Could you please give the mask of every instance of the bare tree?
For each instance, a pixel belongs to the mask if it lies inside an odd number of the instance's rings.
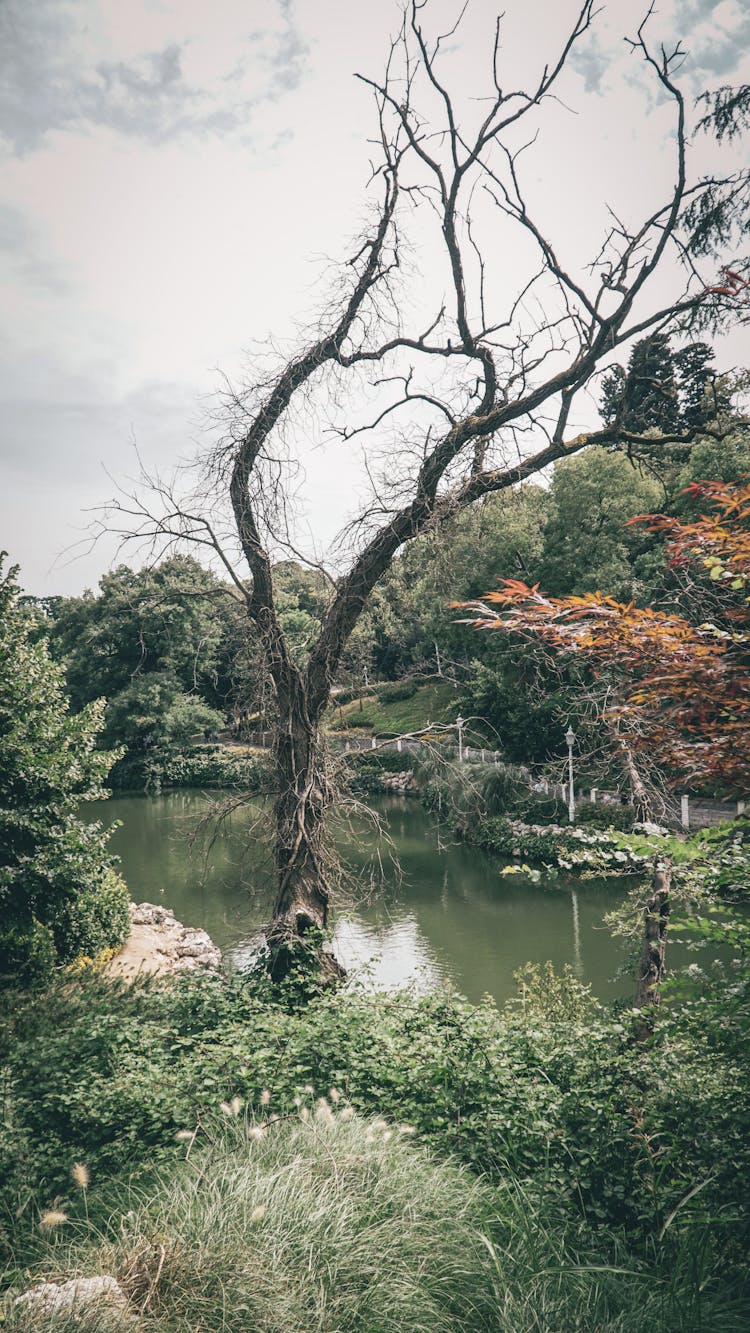
[[[585,389],[613,351],[632,338],[669,329],[701,307],[732,302],[700,276],[680,234],[681,216],[706,183],[688,183],[686,109],[676,78],[683,50],[652,52],[643,23],[630,44],[674,112],[674,176],[660,205],[633,221],[611,217],[589,266],[569,266],[524,194],[522,152],[550,114],[565,114],[553,93],[570,53],[595,19],[594,0],[583,2],[562,48],[529,91],[508,90],[501,79],[501,20],[496,20],[488,65],[488,96],[460,106],[443,77],[451,32],[430,38],[423,25],[428,0],[410,0],[381,79],[362,78],[375,99],[378,126],[371,184],[381,200],[360,247],[339,272],[339,293],[313,340],[231,397],[231,426],[203,471],[214,503],[229,497],[233,531],[161,489],[162,506],[139,507],[140,533],[201,543],[216,551],[257,635],[275,692],[276,902],[267,934],[274,976],[283,976],[297,947],[327,926],[331,883],[327,868],[325,826],[332,796],[320,726],[345,647],[372,592],[402,546],[443,519],[495,492],[510,488],[591,444],[655,445],[618,425],[586,430],[572,424],[592,415]],[[285,538],[294,442],[311,432],[322,403],[340,440],[361,448],[375,498],[348,534],[352,551],[348,572],[332,581],[328,609],[304,667],[295,662],[281,626],[274,595],[273,560]],[[434,300],[435,280],[419,291],[419,254],[423,246],[432,259],[439,250],[448,296]],[[526,263],[529,270],[508,298],[509,275]],[[690,442],[688,433],[664,436],[664,443]],[[370,420],[363,420],[364,402],[372,403]],[[667,274],[654,293],[657,269]],[[236,565],[233,545],[247,566]]]

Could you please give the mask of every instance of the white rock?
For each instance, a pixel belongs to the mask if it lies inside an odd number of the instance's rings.
[[[125,1309],[128,1301],[116,1280],[110,1276],[104,1275],[86,1278],[76,1278],[60,1284],[49,1282],[43,1283],[20,1296],[14,1301],[15,1307],[22,1306],[46,1314],[51,1313],[63,1315],[96,1304]]]

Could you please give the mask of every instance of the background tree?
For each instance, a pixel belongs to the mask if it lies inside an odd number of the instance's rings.
[[[55,964],[122,942],[129,930],[128,895],[124,884],[113,869],[106,852],[107,832],[78,818],[79,802],[106,795],[103,785],[114,756],[96,750],[96,741],[102,725],[102,703],[92,704],[73,717],[64,693],[64,670],[50,659],[45,640],[32,641],[31,621],[17,606],[18,590],[15,567],[3,574],[0,564],[0,986],[21,985],[43,979]]]
[[[468,609],[475,614],[475,627],[519,635],[581,658],[608,696],[614,736],[624,741],[630,751],[663,768],[674,783],[700,785],[744,796],[750,783],[750,754],[747,747],[750,719],[750,484],[711,483],[697,487],[707,511],[691,523],[660,514],[637,521],[666,539],[670,564],[690,580],[695,619],[619,603],[599,593],[578,597],[553,598],[519,582],[509,583]]]
[[[98,594],[86,593],[82,597],[61,600],[53,607],[49,629],[52,652],[65,664],[67,685],[73,707],[78,710],[99,697],[107,700],[103,743],[110,746],[123,744],[131,751],[184,739],[208,726],[222,726],[229,688],[225,639],[228,618],[226,593],[217,579],[190,555],[178,555],[137,573],[123,565],[102,577]]]
[[[726,180],[709,180],[704,188],[691,202],[686,213],[690,249],[697,255],[716,255],[729,246],[745,243],[750,230],[750,170],[745,167]],[[750,125],[750,85],[731,86],[725,85],[702,95],[698,103],[706,110],[697,127],[698,131],[715,136],[718,141],[732,142],[740,138]],[[725,267],[722,272],[723,285],[736,293],[746,320],[748,309],[748,278],[750,262],[746,253],[733,256],[731,269]]]
[[[644,469],[633,464],[621,453],[595,447],[556,465],[550,487],[550,513],[545,529],[542,555],[534,575],[551,594],[582,593],[594,587],[616,597],[640,600],[641,590],[650,578],[651,554],[656,542],[640,529],[625,526],[628,520],[657,506],[664,498],[663,487]]]
[[[615,363],[602,380],[600,407],[602,418],[609,426],[620,426],[625,433],[645,434],[654,433],[655,438],[649,443],[638,445],[637,453],[669,487],[676,471],[689,455],[691,444],[677,441],[665,446],[659,437],[669,433],[694,434],[718,419],[731,409],[730,383],[727,378],[719,376],[713,363],[713,349],[704,342],[688,342],[674,350],[668,334],[657,333],[635,342],[626,367]],[[623,434],[621,448],[631,456],[634,446]]]
[[[331,885],[323,826],[333,795],[321,739],[321,721],[349,641],[370,597],[402,546],[493,493],[509,489],[591,444],[644,444],[644,436],[610,425],[584,430],[581,397],[606,360],[634,339],[662,332],[701,307],[731,307],[732,295],[710,290],[675,239],[686,204],[702,187],[687,180],[687,108],[675,78],[682,51],[652,53],[642,24],[632,43],[672,110],[674,176],[660,203],[637,214],[635,189],[627,220],[605,230],[591,266],[568,264],[552,239],[553,218],[533,206],[524,189],[522,149],[555,111],[552,95],[571,51],[594,20],[594,0],[584,0],[565,41],[531,88],[521,92],[502,78],[499,20],[496,25],[486,89],[459,106],[445,80],[451,33],[432,37],[424,28],[426,5],[411,0],[381,79],[363,78],[376,100],[378,160],[371,175],[381,203],[341,275],[340,289],[318,332],[299,352],[258,368],[246,387],[230,394],[228,435],[201,472],[209,487],[182,501],[169,486],[118,505],[127,528],[168,545],[188,540],[213,549],[257,633],[275,696],[276,848],[277,894],[268,936],[274,976],[284,973],[304,937],[326,928]],[[321,413],[349,453],[358,445],[365,451],[374,500],[350,532],[351,564],[333,584],[319,632],[300,668],[280,620],[272,554],[290,539],[284,524],[293,487],[294,439],[312,434]],[[414,236],[422,253],[439,253],[440,276],[421,287],[418,271],[402,266],[403,234]],[[507,291],[508,252],[528,265],[514,293]],[[246,573],[233,565],[234,547],[221,538],[231,517]],[[650,280],[660,268],[668,269],[672,294],[667,301]],[[689,442],[691,431],[664,433],[661,445]]]

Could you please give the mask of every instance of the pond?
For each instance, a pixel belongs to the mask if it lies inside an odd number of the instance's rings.
[[[338,837],[340,849],[354,871],[353,903],[338,917],[334,939],[335,952],[352,974],[365,972],[375,986],[393,986],[411,979],[428,988],[448,981],[473,1002],[489,992],[500,1004],[516,992],[513,972],[527,961],[569,964],[601,1000],[632,996],[631,976],[617,974],[623,963],[622,949],[603,926],[603,915],[622,898],[623,887],[615,881],[545,877],[536,882],[519,873],[503,874],[504,862],[465,844],[454,844],[419,803],[394,797],[371,798],[391,840],[391,849],[365,821]],[[205,847],[193,846],[191,834],[216,797],[190,790],[153,797],[119,797],[85,806],[86,814],[107,824],[122,821],[111,841],[133,898],[168,905],[185,924],[205,928],[222,950],[229,966],[240,969],[253,958],[271,907],[268,892],[268,833],[256,827],[257,803],[234,813],[207,856]]]

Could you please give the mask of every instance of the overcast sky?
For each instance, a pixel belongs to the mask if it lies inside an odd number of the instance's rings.
[[[0,368],[0,542],[20,565],[28,591],[72,593],[95,584],[113,554],[107,543],[74,561],[62,554],[87,524],[86,510],[111,495],[112,481],[134,472],[134,442],[149,465],[166,469],[199,446],[220,372],[241,374],[244,349],[272,332],[285,339],[314,309],[326,256],[344,254],[365,213],[372,103],[353,72],[379,74],[400,9],[388,0],[47,0],[0,0],[0,147],[4,188],[0,205],[0,279],[4,314]],[[622,39],[637,26],[637,0],[607,1],[572,61],[561,90],[566,103],[534,153],[531,177],[572,246],[595,200],[615,198],[627,173],[647,190],[670,171],[655,100]],[[746,0],[661,0],[653,22],[654,37],[681,37],[690,54],[680,76],[690,97],[704,88],[749,79],[750,7]],[[577,0],[505,0],[504,62],[514,84],[539,71],[578,8]],[[357,489],[350,462],[319,451],[307,460],[307,514],[321,542],[333,535]],[[455,78],[469,99],[492,38],[494,4],[476,0],[456,51]],[[431,0],[436,20],[456,7]]]

